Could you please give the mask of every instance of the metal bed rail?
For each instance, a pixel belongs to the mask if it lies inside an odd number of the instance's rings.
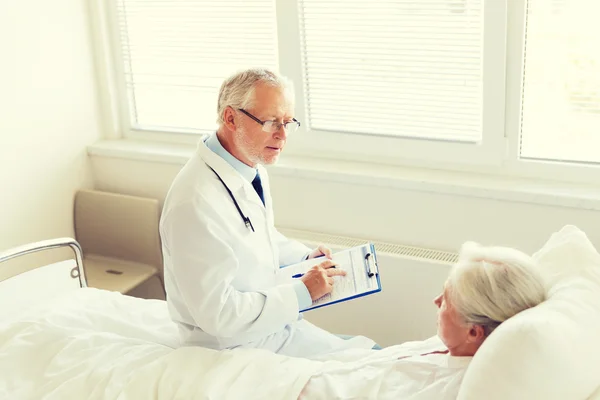
[[[74,252],[76,265],[71,271],[71,276],[73,279],[78,278],[80,286],[81,288],[87,287],[87,283],[83,266],[83,255],[82,248],[76,240],[72,238],[65,237],[65,238],[50,239],[36,242],[20,246],[0,252],[0,263],[22,256],[42,251],[55,249],[65,247],[69,247]]]

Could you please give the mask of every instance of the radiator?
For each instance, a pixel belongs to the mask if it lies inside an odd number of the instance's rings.
[[[383,346],[387,346],[413,340],[421,340],[436,334],[437,311],[432,299],[440,293],[451,266],[457,261],[457,253],[443,251],[327,234],[297,230],[279,228],[280,232],[313,248],[318,244],[326,244],[334,251],[373,242],[377,252],[382,289],[379,293],[304,313],[305,319],[333,333],[356,335],[363,335],[371,338]]]

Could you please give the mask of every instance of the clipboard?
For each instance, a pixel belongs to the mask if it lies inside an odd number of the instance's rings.
[[[347,272],[347,276],[336,276],[332,293],[314,301],[310,307],[299,311],[303,312],[347,301],[380,292],[382,290],[381,281],[375,246],[371,243],[347,249],[337,252],[332,255],[334,261]],[[309,269],[324,259],[311,259],[303,262],[282,268],[278,273],[293,279],[299,277]]]

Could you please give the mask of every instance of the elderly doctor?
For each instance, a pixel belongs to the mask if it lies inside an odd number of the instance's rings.
[[[313,250],[280,234],[275,227],[267,171],[261,166],[276,163],[289,135],[301,125],[294,117],[293,88],[288,80],[268,70],[245,70],[229,78],[222,84],[218,99],[218,127],[217,133],[201,139],[197,150],[175,179],[166,198],[160,224],[168,308],[173,320],[178,324],[182,345],[197,345],[215,349],[224,349],[244,347],[261,348],[292,356],[312,356],[349,348],[371,348],[375,343],[371,340],[360,336],[345,340],[305,321],[299,311],[332,290],[333,276],[346,274],[329,260],[330,250],[323,246]],[[324,255],[307,274],[293,283],[277,284],[275,274],[280,267]]]

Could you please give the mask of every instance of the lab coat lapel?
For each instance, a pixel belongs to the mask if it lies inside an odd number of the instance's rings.
[[[267,227],[269,227],[268,232],[269,241],[272,249],[273,249],[273,255],[274,265],[279,266],[279,250],[276,245],[274,223],[272,204],[272,200],[270,190],[270,183],[267,171],[261,164],[257,167],[261,177],[263,187],[263,191],[265,202],[264,206],[265,210]],[[260,202],[260,199],[257,194],[256,197]]]
[[[267,228],[267,235],[273,256],[274,265],[279,265],[279,255],[274,236],[273,227],[273,218],[269,182],[267,173],[263,166],[258,166],[259,172],[261,176],[265,201],[264,205],[250,182],[240,175],[229,163],[209,149],[205,144],[203,138],[198,145],[198,152],[203,160],[212,168],[217,172],[236,198],[246,214],[250,211],[244,208],[251,203],[254,208],[259,208],[264,220],[260,221],[260,229]]]
[[[245,201],[250,202],[258,206],[264,211],[266,204],[266,202],[264,206],[259,196],[256,191],[253,187],[251,183],[246,181],[243,186],[243,190],[239,190]],[[265,189],[263,184],[263,193]]]
[[[242,176],[225,160],[208,148],[205,143],[206,137],[204,137],[199,143],[198,148],[198,152],[203,160],[212,168],[216,171],[231,191],[234,196],[245,202],[250,202],[264,208],[264,206],[258,195],[250,182],[249,182]],[[264,185],[262,190],[265,190]]]
[[[229,163],[209,149],[204,142],[205,138],[199,142],[197,151],[204,162],[217,173],[233,194],[237,195],[240,190],[244,185],[244,179]]]
[[[262,165],[258,165],[258,170],[260,174],[263,188],[263,193],[265,201],[264,205],[266,210],[267,222],[274,226],[272,207],[272,201],[270,189],[270,180],[267,171]]]

